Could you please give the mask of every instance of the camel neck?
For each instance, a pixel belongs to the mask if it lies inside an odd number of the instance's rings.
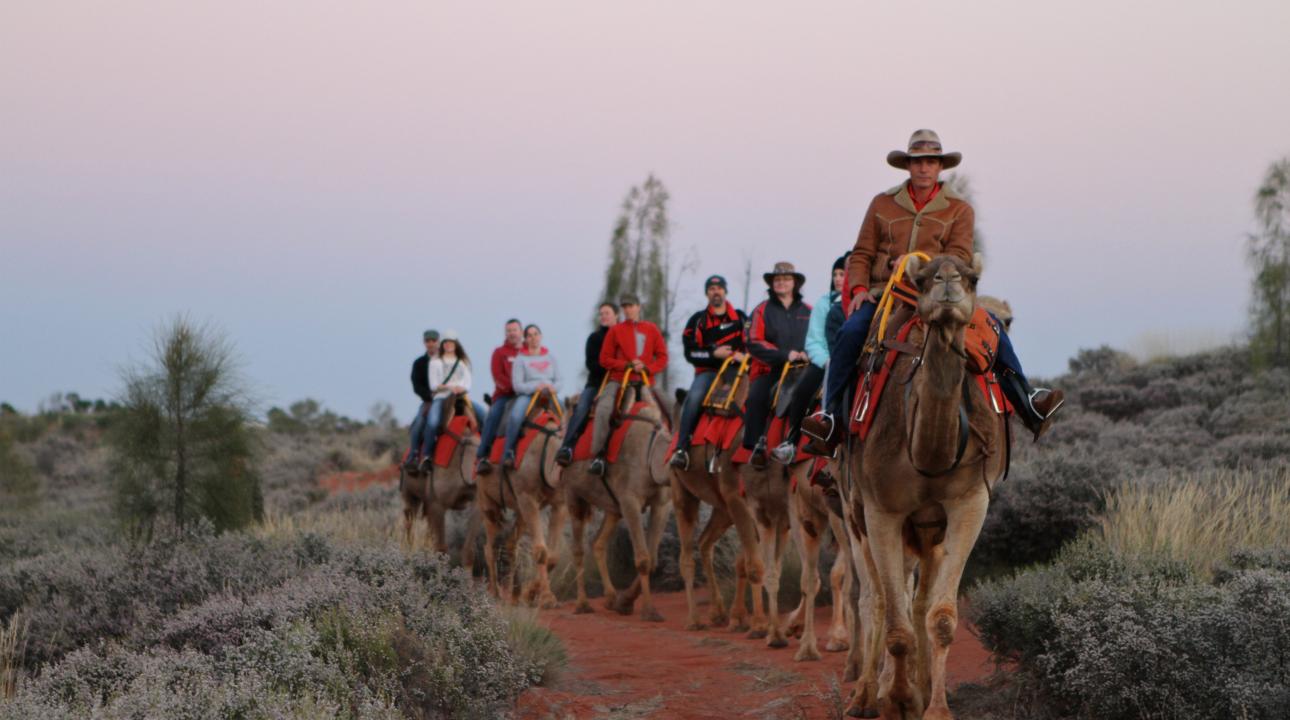
[[[955,346],[956,336],[964,332],[963,328],[950,329],[935,325],[926,327],[927,337],[922,356],[922,363],[913,380],[912,397],[913,408],[906,408],[913,416],[913,425],[910,429],[911,457],[918,468],[929,471],[949,467],[954,463],[958,442],[960,416],[961,388],[965,373],[963,358]]]

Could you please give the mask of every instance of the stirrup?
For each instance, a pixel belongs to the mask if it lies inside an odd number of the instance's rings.
[[[771,456],[778,462],[784,465],[788,465],[792,464],[796,457],[797,448],[795,444],[785,441],[772,451]]]
[[[669,462],[670,466],[684,471],[689,469],[690,460],[688,452],[683,448],[678,448],[673,454]]]
[[[604,458],[598,456],[592,460],[592,461],[588,467],[588,473],[597,476],[603,476],[607,470]]]
[[[805,449],[813,454],[829,457],[833,456],[840,441],[838,424],[833,414],[826,411],[821,410],[804,419],[801,425],[801,432],[809,437],[810,439]],[[824,430],[817,426],[825,424]]]

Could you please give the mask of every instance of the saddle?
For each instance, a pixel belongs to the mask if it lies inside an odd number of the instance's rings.
[[[727,358],[720,367],[701,404],[705,414],[710,413],[714,415],[726,417],[742,415],[742,408],[737,399],[737,394],[747,375],[750,359],[746,356],[742,362],[735,363],[733,356]]]
[[[651,406],[649,401],[637,401],[629,408],[628,412],[618,415],[618,423],[614,427],[607,446],[605,458],[607,462],[612,463],[616,462],[626,438],[627,433],[632,424],[636,422],[653,422],[657,427],[661,424],[652,418],[642,415],[642,411]],[[594,456],[591,446],[593,433],[587,432],[581,435],[573,451],[573,461],[580,461],[591,460]]]
[[[547,427],[554,422],[559,427],[563,425],[564,417],[563,410],[557,397],[551,393],[542,392],[534,395],[531,399],[524,415],[523,430],[515,448],[516,470],[521,467],[529,446],[540,433],[554,438],[558,431]],[[500,434],[494,439],[489,455],[489,462],[500,466],[504,454],[505,436]]]

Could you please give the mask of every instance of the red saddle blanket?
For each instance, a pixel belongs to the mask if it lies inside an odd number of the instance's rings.
[[[476,429],[474,423],[469,416],[459,415],[453,417],[449,422],[448,426],[441,434],[436,444],[434,456],[434,465],[447,468],[454,453],[461,442],[468,436],[475,433]]]
[[[769,451],[777,447],[783,442],[787,432],[787,422],[785,417],[772,417],[766,435],[766,446]],[[736,465],[748,462],[752,451],[742,446],[732,455],[731,462]],[[805,452],[805,447],[809,440],[804,434],[799,437],[797,445],[798,451],[797,456],[800,461],[815,456]]]
[[[608,444],[606,455],[606,460],[610,463],[616,462],[631,424],[640,421],[633,418],[640,415],[641,411],[652,404],[641,401],[633,404],[625,415],[629,416],[614,429]],[[594,455],[591,446],[593,433],[589,427],[580,437],[574,449],[573,461],[583,461],[592,459]]]
[[[728,417],[704,412],[700,417],[691,438],[690,446],[713,445],[719,452],[730,448],[743,425],[742,416],[734,415]],[[671,456],[676,449],[679,435],[673,435],[667,454]]]
[[[526,426],[516,445],[516,470],[520,468],[526,456],[528,448],[534,440],[540,434],[538,428]],[[490,462],[495,465],[500,465],[504,453],[505,441],[504,436],[499,436],[494,441],[489,456]],[[538,426],[544,426],[551,422],[559,423],[559,419],[551,412],[544,410],[528,422]]]
[[[851,415],[850,430],[863,441],[867,438],[878,406],[900,353],[897,349],[891,349],[886,352],[882,362],[875,371],[863,374],[857,381],[854,402]],[[1012,409],[1004,397],[993,370],[972,375],[982,393],[996,413],[1011,413]],[[902,343],[906,342],[914,326],[920,322],[916,317],[906,322],[897,333],[896,340]]]

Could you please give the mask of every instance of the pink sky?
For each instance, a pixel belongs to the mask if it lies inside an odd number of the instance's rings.
[[[1021,357],[1035,374],[1058,374],[1077,348],[1109,343],[1127,348],[1148,331],[1226,338],[1240,334],[1248,292],[1242,245],[1252,226],[1251,195],[1268,163],[1290,152],[1289,3],[921,3],[625,3],[9,2],[0,8],[0,397],[28,410],[54,389],[110,396],[119,365],[140,356],[150,327],[174,311],[218,322],[236,342],[263,402],[277,405],[310,395],[355,416],[380,399],[409,415],[414,405],[406,375],[424,327],[456,328],[475,357],[485,357],[510,314],[541,324],[566,369],[577,365],[590,309],[598,299],[608,231],[625,190],[653,170],[672,191],[676,246],[696,246],[702,264],[681,309],[699,308],[701,275],[720,271],[735,280],[748,256],[759,271],[781,258],[793,261],[808,274],[807,295],[820,295],[831,259],[850,246],[869,197],[902,179],[882,159],[917,127],[931,127],[964,156],[989,257],[983,288],[1013,301]]]

